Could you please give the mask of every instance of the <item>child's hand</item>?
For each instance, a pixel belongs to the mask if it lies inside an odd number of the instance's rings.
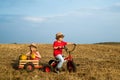
[[[64,49],[64,46],[56,46],[58,47],[54,47],[54,49]]]
[[[39,55],[35,54],[36,57],[41,57]]]
[[[58,46],[58,49],[63,49],[65,47],[63,46]]]

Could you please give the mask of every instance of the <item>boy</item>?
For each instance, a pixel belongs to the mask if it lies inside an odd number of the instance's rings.
[[[62,66],[64,62],[64,58],[62,56],[62,49],[64,49],[64,46],[68,44],[72,44],[74,43],[65,42],[63,41],[64,35],[60,32],[56,34],[56,41],[54,41],[53,45],[54,53],[54,57],[59,60],[59,62],[55,70],[55,72],[59,73],[59,71]]]
[[[35,43],[33,43],[29,46],[30,50],[26,55],[30,57],[31,60],[40,60],[41,56],[39,52],[37,51],[37,47]]]

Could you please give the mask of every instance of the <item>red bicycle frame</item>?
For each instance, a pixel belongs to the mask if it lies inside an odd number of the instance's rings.
[[[73,59],[71,53],[75,50],[76,46],[76,44],[74,44],[74,46],[72,50],[70,51],[68,51],[68,48],[66,46],[64,47],[65,51],[69,54],[68,57],[67,57],[63,60],[72,61]]]
[[[65,58],[63,59],[68,62],[70,61],[74,61],[73,60],[71,53],[75,50],[76,46],[76,44],[74,44],[74,46],[72,50],[70,51],[67,50],[69,49],[65,46],[64,48],[65,50],[68,54],[69,55]],[[50,63],[51,66],[56,67],[59,62],[60,61],[54,60],[53,59],[52,63]]]

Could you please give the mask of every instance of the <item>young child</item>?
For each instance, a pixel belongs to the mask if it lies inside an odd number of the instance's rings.
[[[64,58],[62,56],[62,49],[63,49],[65,45],[70,44],[74,44],[72,43],[65,42],[63,41],[64,35],[60,32],[56,34],[56,41],[54,41],[53,45],[54,53],[54,57],[59,60],[59,62],[55,70],[55,72],[59,73],[59,71],[62,66],[64,62]]]
[[[31,60],[40,60],[41,56],[39,52],[37,51],[37,47],[35,43],[33,43],[29,46],[30,50],[26,55],[29,57],[30,57]],[[32,56],[33,56],[33,57],[32,58]]]

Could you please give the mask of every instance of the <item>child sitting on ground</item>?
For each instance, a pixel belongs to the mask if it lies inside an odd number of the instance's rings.
[[[29,46],[30,50],[26,55],[31,59],[29,60],[40,60],[41,56],[39,52],[37,51],[37,47],[35,43],[33,43]]]

